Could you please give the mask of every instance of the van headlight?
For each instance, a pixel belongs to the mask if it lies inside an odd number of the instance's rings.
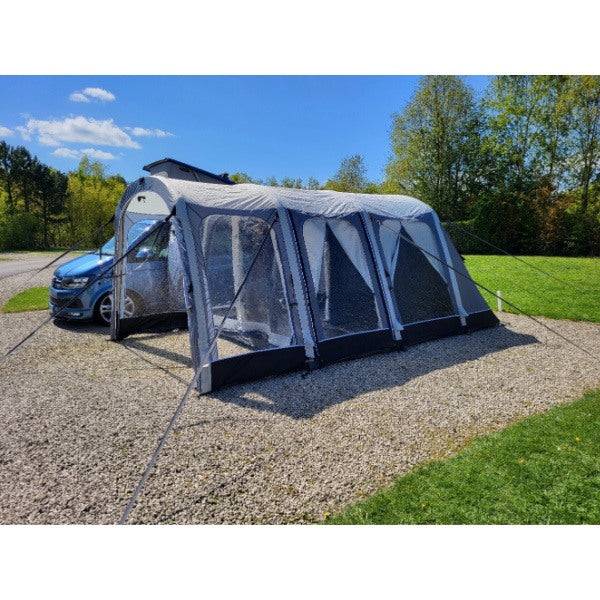
[[[62,283],[62,287],[65,289],[79,289],[85,287],[90,279],[90,277],[73,277],[71,278],[63,278]]]

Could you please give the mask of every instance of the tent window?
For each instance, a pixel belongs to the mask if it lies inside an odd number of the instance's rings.
[[[250,351],[284,347],[294,344],[294,335],[281,262],[275,233],[265,220],[254,217],[223,215],[212,215],[203,219],[201,235],[208,295],[209,310],[215,329],[223,325],[217,346],[218,358]]]
[[[383,327],[374,294],[374,286],[360,236],[354,226],[346,220],[324,219],[309,219],[303,225],[303,235],[320,319],[325,339],[358,332],[375,330]]]
[[[456,312],[445,277],[442,264],[433,257],[439,255],[438,246],[428,225],[424,223],[411,222],[406,224],[396,220],[379,221],[379,235],[385,263],[389,273],[401,322],[405,324],[454,315]],[[433,255],[423,252],[420,247]]]

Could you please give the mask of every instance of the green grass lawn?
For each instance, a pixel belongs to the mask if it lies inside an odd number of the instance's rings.
[[[398,479],[394,485],[326,520],[330,524],[500,524],[600,523],[600,390],[596,390],[575,403],[556,408],[543,415],[531,417],[500,432],[480,438],[456,456],[448,460],[429,463]],[[507,256],[470,255],[465,257],[467,267],[473,279],[494,291],[501,290],[503,297],[531,314],[553,318],[600,322],[600,258],[521,257],[561,280],[557,281]],[[489,306],[497,311],[497,298],[480,289]],[[519,312],[505,304],[504,311]]]
[[[501,291],[503,297],[531,314],[560,319],[582,320],[600,322],[600,258],[526,257],[522,258],[560,279],[559,282],[507,256],[477,255],[467,255],[466,265],[473,279],[495,292]],[[480,289],[485,299],[493,309],[497,311],[497,298]],[[519,312],[505,304],[503,309],[508,312]]]
[[[24,291],[10,298],[2,308],[2,313],[9,313],[42,310],[48,309],[48,302],[49,296],[48,287],[35,287]]]
[[[466,449],[451,459],[430,463],[398,479],[394,485],[326,520],[334,524],[600,524],[600,390],[595,390],[574,403],[555,408],[544,414],[530,417],[502,431],[477,439]]]

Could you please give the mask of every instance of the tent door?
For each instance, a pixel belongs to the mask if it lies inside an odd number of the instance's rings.
[[[194,303],[202,303],[202,310],[198,312],[196,339],[191,341],[197,345],[196,355],[204,374],[201,383],[203,391],[213,390],[226,385],[302,368],[305,364],[304,348],[295,303],[289,301],[292,297],[291,277],[278,216],[274,211],[257,211],[247,212],[190,205],[185,205],[187,228],[184,222],[183,233],[188,254],[193,253],[198,269],[197,273],[191,272],[191,282],[194,288]]]
[[[306,280],[312,316],[317,337],[317,348],[320,361],[324,363],[372,353],[393,347],[394,342],[388,316],[382,299],[380,285],[363,225],[358,215],[351,215],[338,220],[293,213],[292,218]]]
[[[387,219],[371,216],[371,221],[375,235],[375,242],[383,260],[389,280],[393,308],[396,317],[403,325],[402,337],[404,342],[409,344],[454,334],[462,331],[461,321],[449,282],[449,276],[441,246],[435,230],[429,222],[412,220]]]

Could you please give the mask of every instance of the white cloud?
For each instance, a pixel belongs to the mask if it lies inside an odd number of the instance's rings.
[[[92,158],[99,160],[112,160],[117,159],[112,153],[96,149],[90,148],[81,149],[81,153],[89,156]]]
[[[79,151],[72,149],[62,147],[55,150],[50,154],[58,157],[76,159],[80,157]]]
[[[3,137],[8,137],[13,135],[13,131],[12,130],[1,125],[0,126],[0,136]]]
[[[88,119],[82,116],[64,118],[63,120],[43,120],[29,119],[25,127],[17,127],[24,139],[29,140],[34,134],[42,145],[53,146],[59,146],[64,142],[87,143],[99,145],[140,149],[140,144],[132,139],[124,130],[114,124],[112,119],[102,120]]]
[[[73,159],[78,159],[85,155],[97,160],[113,160],[117,158],[111,153],[92,148],[87,148],[79,150],[62,147],[53,151],[52,154],[57,157]]]
[[[138,127],[130,128],[132,127],[125,127],[125,129],[130,132],[132,136],[137,137],[174,137],[173,133],[159,129],[149,129]]]
[[[115,95],[111,92],[102,88],[92,87],[88,87],[81,91],[75,91],[70,94],[69,99],[74,102],[80,102],[89,103],[92,99],[105,102],[111,102],[116,99]]]
[[[109,102],[114,101],[116,98],[114,94],[107,90],[101,88],[93,87],[88,87],[83,90],[83,94],[89,97],[94,98],[98,100]]]
[[[69,99],[70,101],[77,102],[89,103],[90,99],[82,93],[80,92],[74,92],[70,94]]]
[[[31,136],[29,130],[25,127],[21,126],[17,126],[16,129],[20,132],[22,137],[25,141],[29,141],[31,140]]]

